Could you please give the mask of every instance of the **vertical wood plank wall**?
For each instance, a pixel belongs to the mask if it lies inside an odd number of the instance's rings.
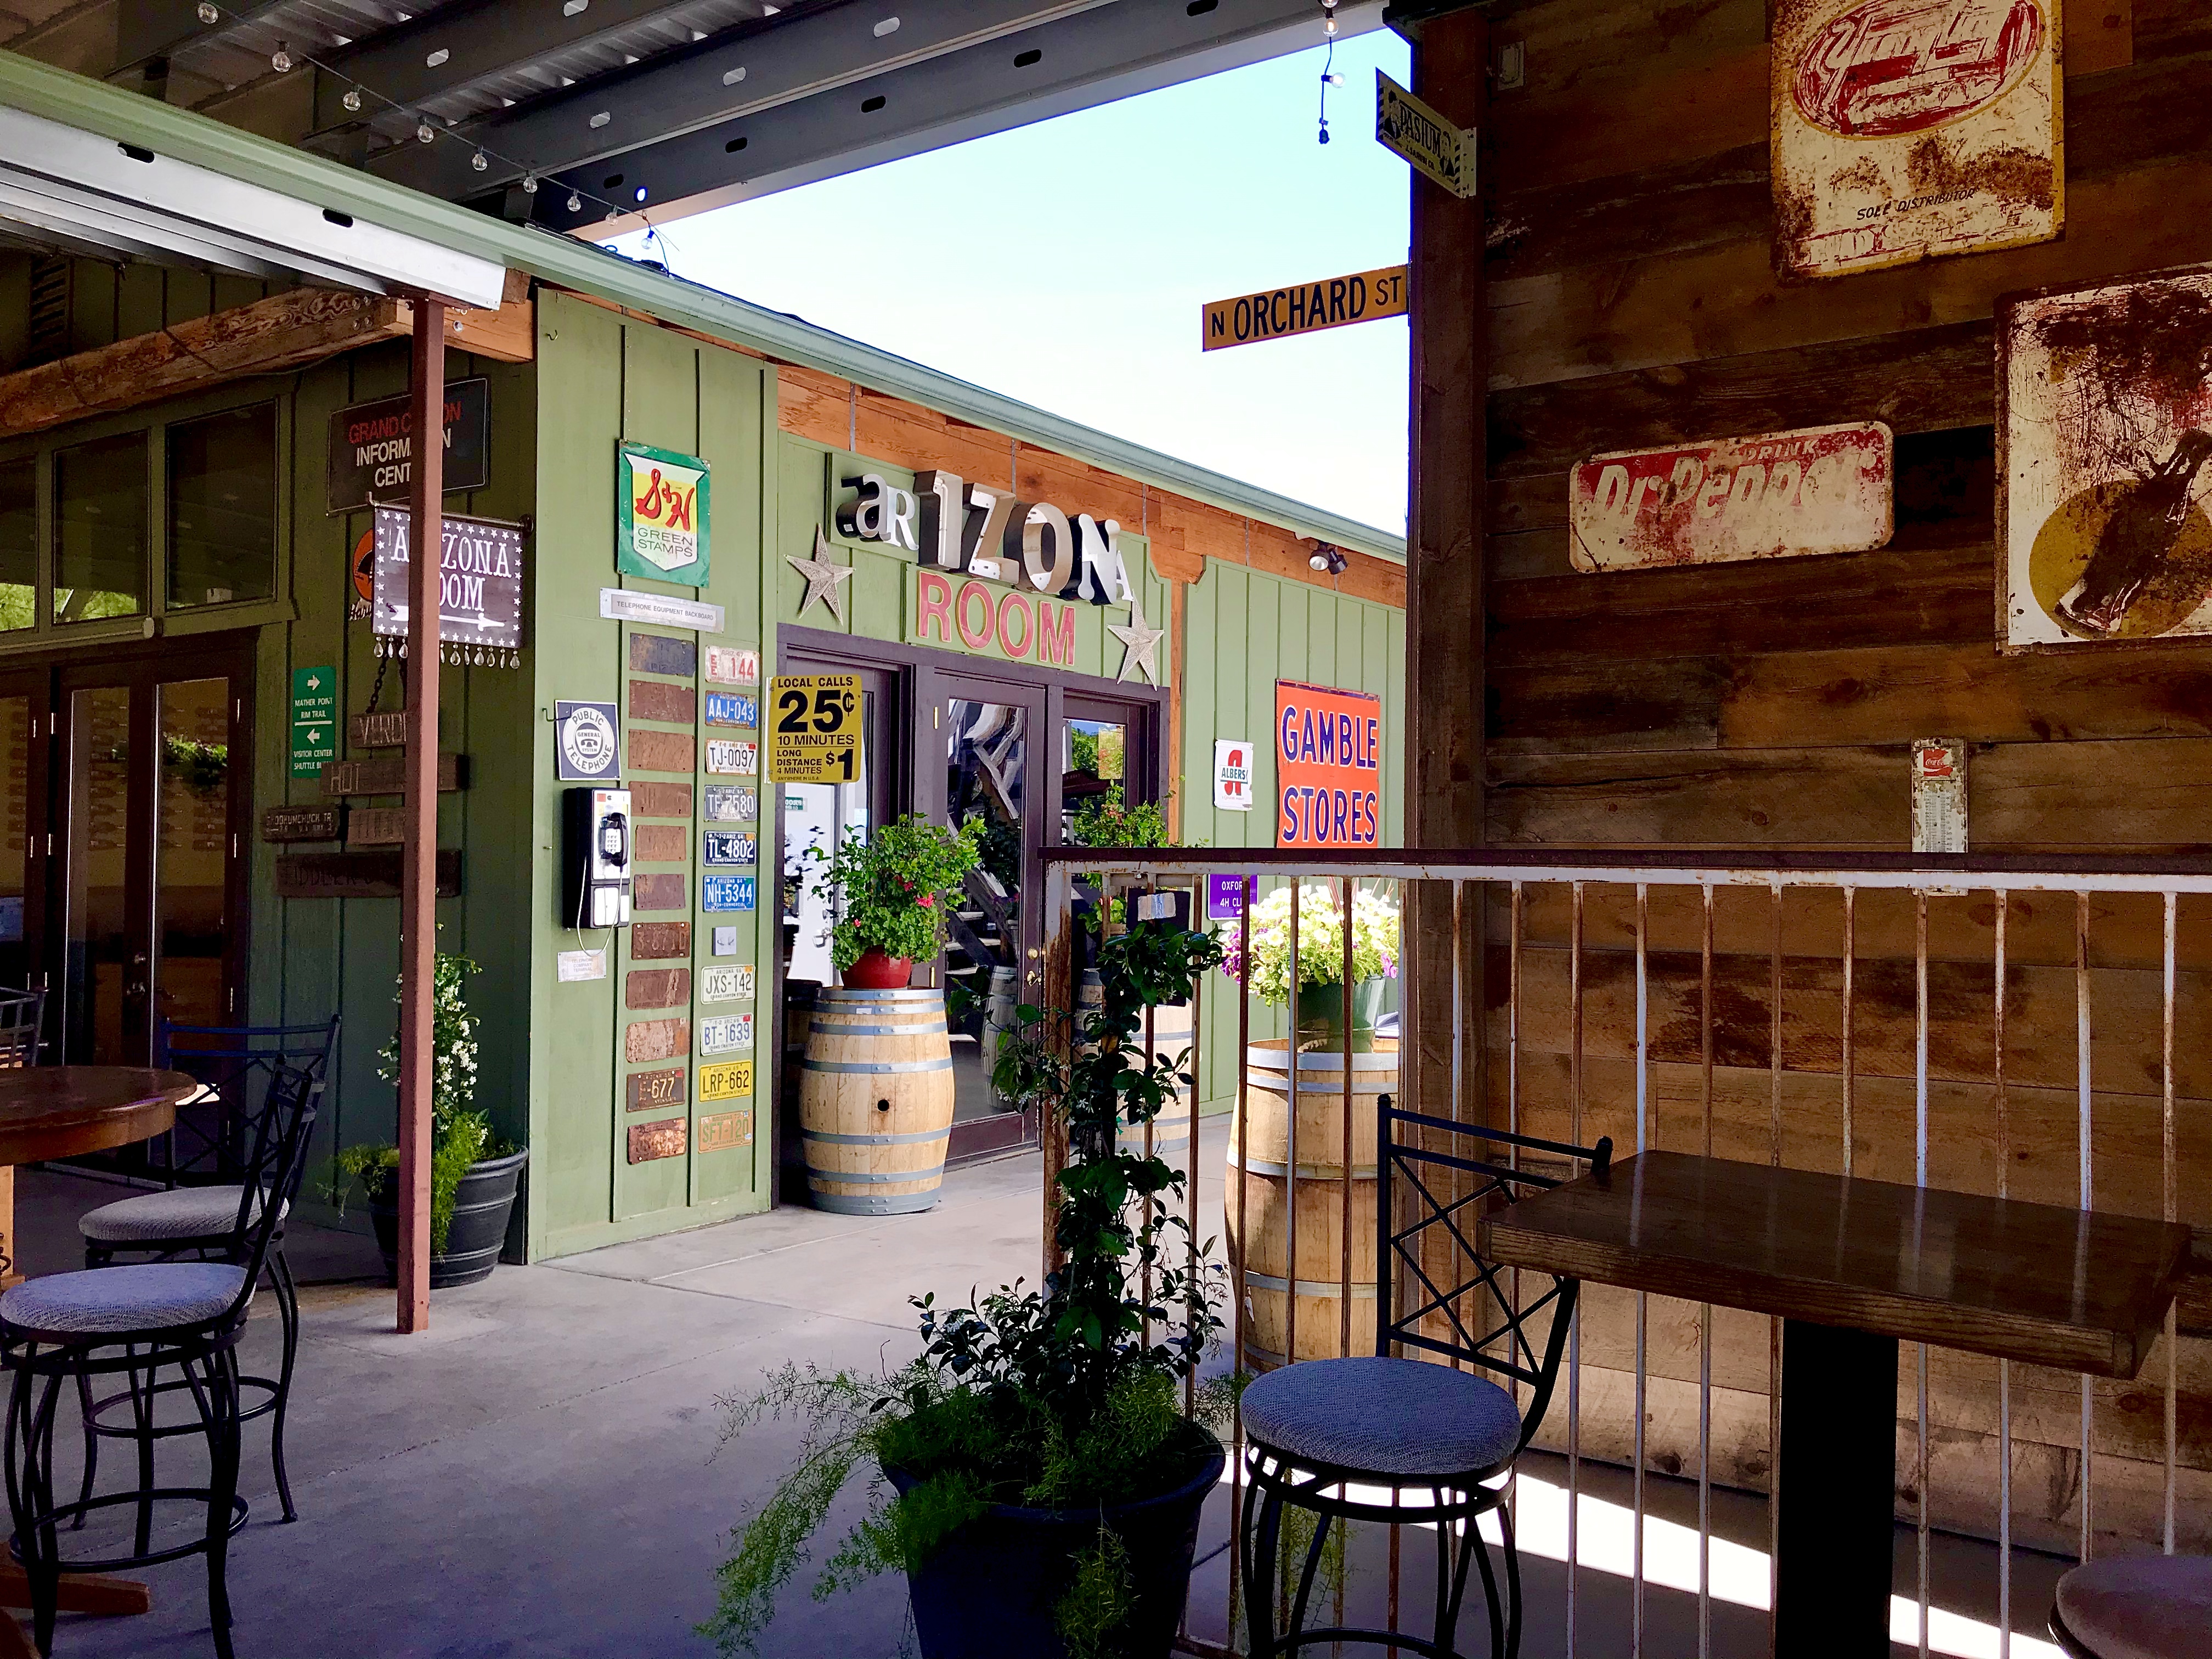
[[[1808,284],[1778,281],[1770,256],[1766,17],[1761,0],[1722,0],[1696,10],[1549,0],[1496,16],[1492,45],[1524,44],[1528,84],[1494,96],[1488,140],[1487,832],[1498,843],[1908,848],[1907,751],[1916,736],[1968,740],[1972,845],[1984,851],[2203,850],[2212,842],[2212,645],[2004,659],[1994,650],[1992,301],[2002,293],[2212,258],[2212,15],[2183,0],[2081,0],[2063,19],[2068,228],[2057,243]],[[1566,469],[1602,450],[1872,417],[1897,432],[1897,535],[1873,554],[1590,577],[1567,564]],[[1709,1121],[1721,1156],[1769,1156],[1769,897],[1730,891],[1717,905],[1713,1097],[1701,1067],[1697,897],[1654,897],[1651,1032],[1656,1143],[1695,1150]],[[2099,900],[2092,923],[2096,1206],[2142,1215],[2160,1212],[2157,902]],[[2012,901],[2008,991],[2011,1194],[2069,1205],[2076,1200],[2073,901],[2061,895]],[[1990,955],[1994,906],[1986,897],[1931,899],[1931,1184],[1996,1190]],[[1783,915],[1784,1161],[1830,1170],[1840,1164],[1839,900],[1794,896]],[[1860,902],[1857,1170],[1912,1180],[1913,919],[1911,897]],[[1633,896],[1590,893],[1586,1132],[1633,1140]],[[2098,1389],[2093,1517],[2104,1543],[2154,1541],[2160,1532],[2165,1355],[2154,1352],[2139,1383]],[[2015,1537],[2070,1549],[2080,1522],[2079,1387],[2074,1377],[2014,1370]],[[1936,1353],[1931,1495],[1936,1524],[1995,1532],[1995,1363]],[[2184,903],[2178,1073],[2182,1219],[2212,1220],[2212,908]],[[1563,1132],[1567,1099],[1566,902],[1547,893],[1529,902],[1521,1086],[1526,1127]],[[1714,1478],[1755,1488],[1767,1479],[1767,1323],[1721,1312],[1714,1368]],[[1632,1302],[1598,1291],[1588,1298],[1581,1443],[1586,1454],[1628,1460]],[[1653,1301],[1650,1446],[1656,1468],[1696,1473],[1697,1311]],[[2212,1545],[2212,1344],[2183,1340],[2179,1547]],[[1491,1030],[1504,1025],[1505,915],[1489,917]],[[1504,1094],[1503,1046],[1493,1042],[1492,1091]]]

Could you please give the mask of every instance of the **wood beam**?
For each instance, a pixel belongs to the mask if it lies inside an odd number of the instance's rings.
[[[404,805],[409,825],[403,853],[401,927],[402,1002],[399,1041],[398,1151],[400,1155],[397,1328],[403,1334],[428,1329],[434,1064],[433,1045],[438,827],[441,575],[442,545],[443,446],[419,444],[410,480],[410,529]],[[410,385],[417,433],[438,430],[445,378],[446,313],[440,302],[419,300],[413,318]]]
[[[0,437],[23,435],[94,416],[113,413],[250,376],[299,368],[363,345],[412,336],[412,311],[404,299],[301,288],[0,377]],[[534,312],[525,273],[510,271],[506,301],[496,312],[452,313],[447,331],[452,347],[507,362],[529,362],[535,355]]]
[[[1486,360],[1484,218],[1480,195],[1462,200],[1411,169],[1409,489],[1407,579],[1407,843],[1416,848],[1479,847],[1485,839],[1483,795],[1485,700],[1483,540]],[[1456,903],[1451,883],[1408,883],[1404,930],[1408,966],[1407,1046],[1413,1056],[1411,1085],[1415,1109],[1462,1121],[1483,1121],[1481,903]],[[1488,24],[1481,12],[1461,11],[1426,21],[1413,49],[1413,91],[1449,121],[1479,131],[1487,112]],[[1455,1073],[1454,1032],[1473,1032],[1473,1049]]]

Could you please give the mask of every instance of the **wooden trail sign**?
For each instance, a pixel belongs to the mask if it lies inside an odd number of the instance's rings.
[[[1202,350],[1212,350],[1407,314],[1407,266],[1402,264],[1210,302],[1201,307]]]

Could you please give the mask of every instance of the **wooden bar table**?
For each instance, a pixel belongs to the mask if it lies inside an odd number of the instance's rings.
[[[2191,1236],[2181,1224],[1663,1152],[1651,1152],[1499,1210],[1479,1223],[1479,1248],[1488,1260],[1684,1299],[1750,1310],[1784,1318],[1774,1652],[1791,1659],[1884,1659],[1889,1651],[1899,1340],[1914,1340],[2104,1377],[2133,1378],[2160,1329],[2185,1269]]]
[[[176,1071],[113,1066],[69,1066],[0,1070],[0,1286],[21,1281],[15,1269],[14,1169],[17,1165],[108,1150],[151,1138],[173,1127],[176,1105],[199,1088],[194,1079]],[[149,1588],[139,1581],[92,1574],[64,1574],[59,1602],[64,1610],[111,1615],[144,1613],[152,1607]],[[0,1557],[0,1607],[29,1607],[28,1582],[13,1561]],[[0,1615],[0,1659],[33,1653],[29,1639],[13,1619]]]

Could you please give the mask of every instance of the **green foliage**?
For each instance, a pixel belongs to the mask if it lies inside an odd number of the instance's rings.
[[[718,1571],[718,1609],[702,1628],[727,1656],[755,1652],[779,1591],[806,1558],[808,1543],[856,1468],[872,1462],[869,1510],[829,1558],[812,1589],[818,1600],[883,1571],[910,1570],[992,1504],[1099,1510],[1170,1490],[1194,1474],[1216,1449],[1212,1436],[1180,1416],[1177,1384],[1194,1370],[1218,1328],[1219,1272],[1187,1267],[1181,1171],[1120,1149],[1119,1127],[1149,1121],[1169,1102],[1187,1058],[1148,1054],[1138,1040],[1145,1008],[1188,994],[1194,978],[1220,960],[1220,946],[1204,934],[1150,923],[1105,941],[1100,951],[1103,1005],[1082,1015],[1023,1006],[994,1073],[998,1085],[1067,1129],[1072,1158],[1058,1179],[1056,1237],[1066,1261],[1036,1290],[1018,1283],[945,1310],[930,1296],[915,1298],[924,1351],[910,1365],[879,1380],[787,1365],[755,1396],[726,1399],[724,1445],[763,1421],[789,1414],[802,1423],[800,1461],[742,1529],[734,1552]],[[1104,1528],[1102,1539],[1072,1560],[1073,1584],[1055,1611],[1076,1659],[1108,1656],[1131,1606],[1126,1548]],[[1233,1395],[1213,1384],[1204,1391],[1212,1409],[1233,1408]]]
[[[174,734],[164,734],[163,766],[179,774],[185,787],[194,793],[209,796],[222,789],[228,781],[228,744],[200,742]]]
[[[507,1149],[494,1144],[488,1117],[471,1109],[477,1072],[476,1020],[465,1004],[465,979],[480,967],[466,956],[441,951],[436,954],[433,985],[433,1077],[431,1191],[431,1247],[434,1254],[445,1249],[460,1180],[474,1164],[486,1158],[503,1155]],[[398,1148],[388,1143],[367,1143],[342,1149],[331,1160],[320,1187],[342,1216],[356,1180],[374,1204],[395,1201],[400,1168]],[[379,1052],[379,1076],[397,1085],[399,1071],[398,1022],[392,1036]]]
[[[839,919],[831,933],[833,963],[842,973],[870,948],[892,957],[926,960],[934,957],[941,944],[947,909],[957,903],[966,874],[979,863],[981,827],[972,823],[957,831],[933,823],[919,814],[911,814],[875,828],[869,836],[842,839],[827,857],[829,880],[839,893]]]
[[[1090,847],[1167,847],[1174,844],[1170,835],[1165,800],[1127,806],[1122,785],[1117,781],[1101,794],[1086,799],[1074,814],[1070,829],[1071,844]]]

